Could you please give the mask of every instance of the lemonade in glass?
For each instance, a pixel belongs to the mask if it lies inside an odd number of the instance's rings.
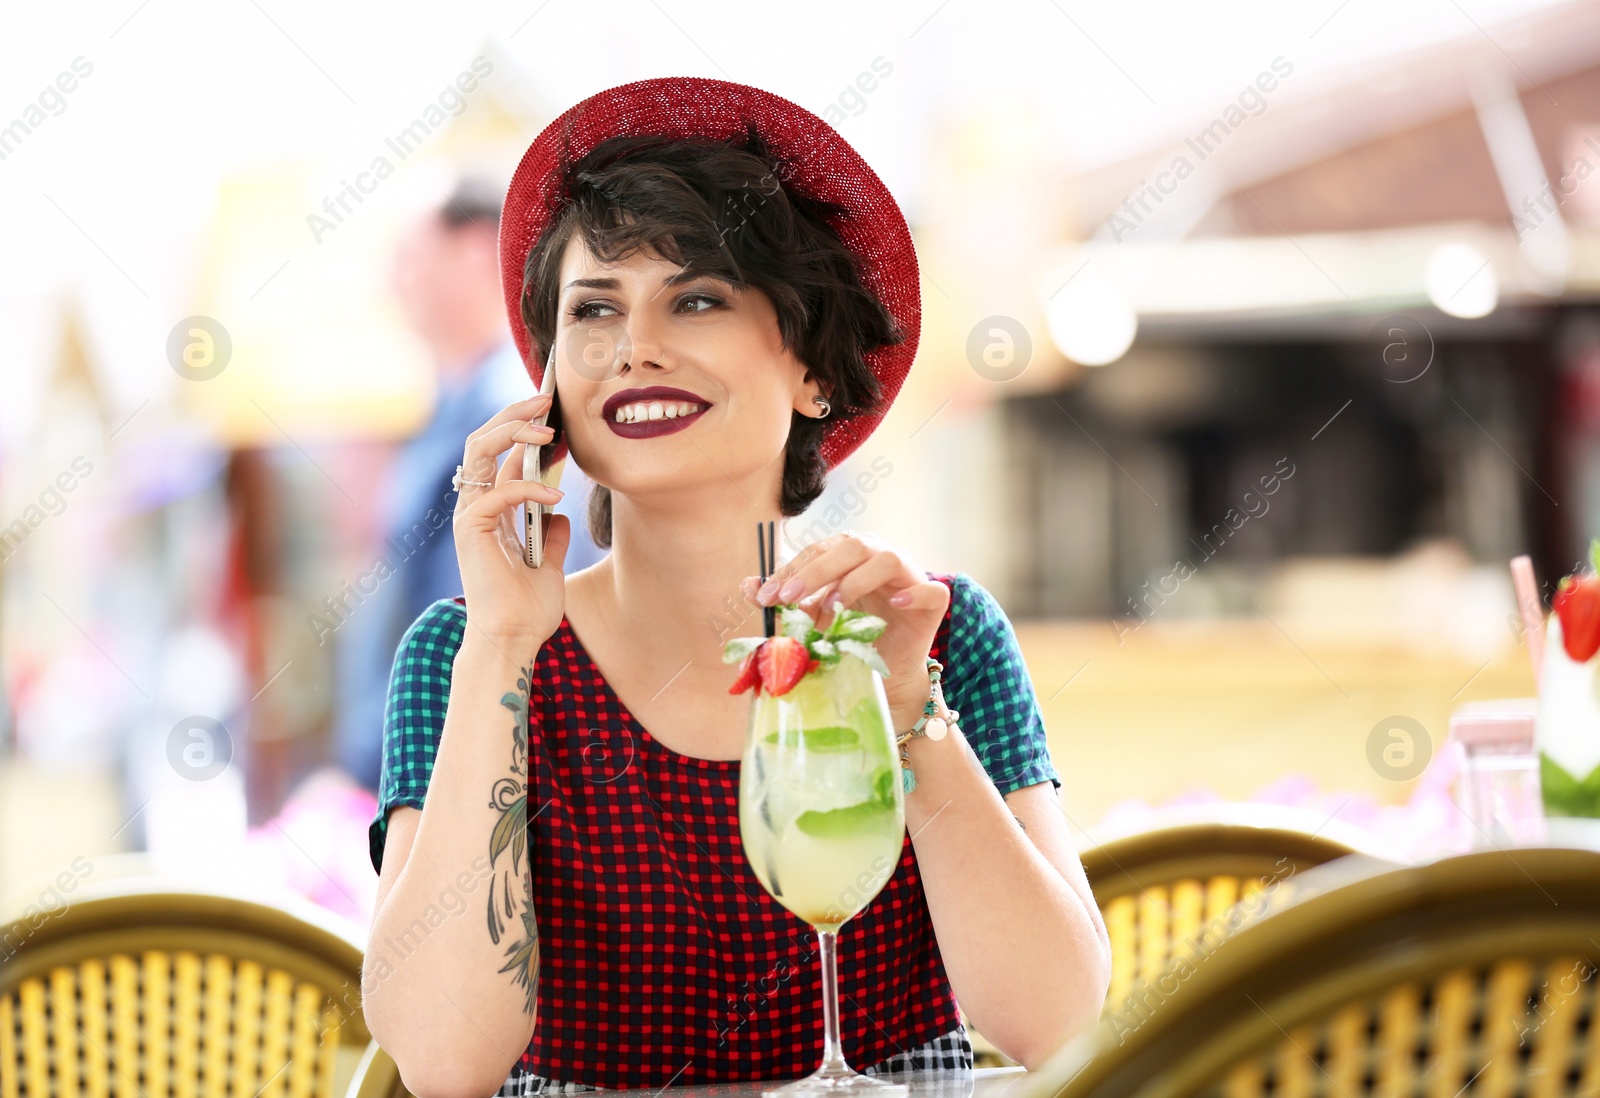
[[[817,931],[822,964],[825,1038],[823,1065],[811,1076],[762,1093],[792,1098],[849,1091],[895,1098],[908,1088],[859,1074],[843,1059],[838,1032],[836,950],[839,928],[871,902],[892,875],[900,859],[905,837],[904,795],[900,767],[882,679],[883,663],[869,643],[884,629],[883,619],[846,611],[837,614],[826,632],[817,630],[803,611],[784,610],[784,636],[742,639],[729,643],[726,658],[746,663],[732,692],[754,689],[740,775],[740,831],[746,857],[767,893]]]

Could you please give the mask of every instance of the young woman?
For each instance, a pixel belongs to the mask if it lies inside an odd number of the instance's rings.
[[[823,620],[840,605],[867,610],[890,623],[878,644],[895,729],[910,730],[930,697],[929,656],[942,662],[945,697],[961,721],[944,739],[912,739],[904,850],[888,884],[839,934],[842,1050],[864,1072],[971,1067],[971,1048],[958,1009],[1003,1052],[1034,1067],[1098,1015],[1109,977],[1109,943],[1065,824],[1038,706],[1006,615],[970,576],[930,574],[878,538],[838,531],[792,557],[757,591],[752,528],[801,513],[883,416],[914,356],[920,313],[915,255],[901,211],[873,172],[825,122],[781,98],[738,84],[676,77],[611,88],[575,106],[536,138],[513,179],[501,223],[501,253],[511,324],[535,384],[551,361],[558,395],[549,426],[529,425],[551,406],[538,396],[508,406],[466,440],[453,526],[466,596],[436,602],[412,624],[397,655],[387,702],[383,785],[371,845],[381,882],[364,977],[366,1020],[419,1098],[643,1087],[808,1075],[822,1058],[819,971],[812,930],[769,896],[743,858],[738,821],[739,762],[751,702],[727,691],[735,672],[720,656],[729,636],[760,633],[763,606],[796,602]],[[569,453],[595,483],[588,526],[609,557],[563,576],[566,519],[553,518],[542,568],[524,564],[515,507],[556,501],[560,493],[520,477],[524,446]]]

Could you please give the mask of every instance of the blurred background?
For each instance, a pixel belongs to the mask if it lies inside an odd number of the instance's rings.
[[[919,247],[925,313],[917,366],[888,419],[786,533],[789,550],[843,528],[880,532],[932,570],[969,572],[997,596],[1015,623],[1043,706],[1067,815],[1086,844],[1181,806],[1250,801],[1300,807],[1332,829],[1361,828],[1400,854],[1456,849],[1471,838],[1455,796],[1449,714],[1465,703],[1534,693],[1506,563],[1527,552],[1546,595],[1585,558],[1600,512],[1600,4],[1525,0],[1287,5],[1231,0],[1110,7],[1073,0],[766,6],[543,1],[353,10],[286,0],[219,5],[133,2],[19,10],[0,51],[0,899],[13,904],[85,857],[100,875],[146,866],[296,891],[364,923],[377,882],[366,853],[386,644],[451,580],[448,480],[467,432],[531,386],[507,340],[494,266],[495,207],[522,151],[547,121],[587,94],[630,79],[686,73],[761,85],[826,117],[900,197]]]

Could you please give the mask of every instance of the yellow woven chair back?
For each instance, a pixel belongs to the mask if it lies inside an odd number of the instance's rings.
[[[1081,852],[1085,871],[1105,921],[1112,948],[1112,973],[1107,998],[1108,1010],[1124,1002],[1138,987],[1155,980],[1179,957],[1207,954],[1242,926],[1254,903],[1234,907],[1264,889],[1271,890],[1303,871],[1357,851],[1351,843],[1313,832],[1319,821],[1272,809],[1235,805],[1224,819],[1162,827],[1117,839]]]
[[[0,922],[0,926],[0,1098],[88,1097],[95,1098],[332,1098],[351,1075],[369,1038],[358,1002],[362,951],[347,924],[308,905],[292,904],[296,914],[247,899],[180,888],[158,879],[122,879],[78,888],[67,906],[52,913],[34,911]]]
[[[1600,1095],[1600,852],[1571,849],[1522,849],[1465,855],[1411,868],[1315,869],[1278,890],[1270,914],[1182,979],[1165,973],[1165,982],[1135,1010],[1106,1015],[1098,1030],[1066,1048],[1033,1079],[1027,1098],[1121,1098],[1304,1096],[1586,1096]]]

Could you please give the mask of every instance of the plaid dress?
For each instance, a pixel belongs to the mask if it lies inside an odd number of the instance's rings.
[[[769,896],[743,857],[738,818],[739,762],[684,757],[658,744],[622,705],[564,618],[536,655],[529,711],[529,841],[541,960],[534,1037],[499,1094],[510,1096],[800,1077],[818,1068],[822,1055],[821,979],[815,932]],[[941,958],[909,835],[895,871],[878,896],[842,928],[837,942],[841,1039],[847,1061],[869,1075],[908,1070],[971,1069],[972,1052]],[[1009,620],[989,593],[965,574],[928,574],[952,589],[952,601],[930,653],[944,664],[945,698],[962,716],[961,729],[1000,793],[1059,778],[1050,758],[1040,711]],[[389,809],[401,804],[422,808],[445,715],[452,663],[465,629],[464,600],[437,600],[409,627],[397,654],[387,700],[379,806],[370,828],[370,858],[380,867]]]

